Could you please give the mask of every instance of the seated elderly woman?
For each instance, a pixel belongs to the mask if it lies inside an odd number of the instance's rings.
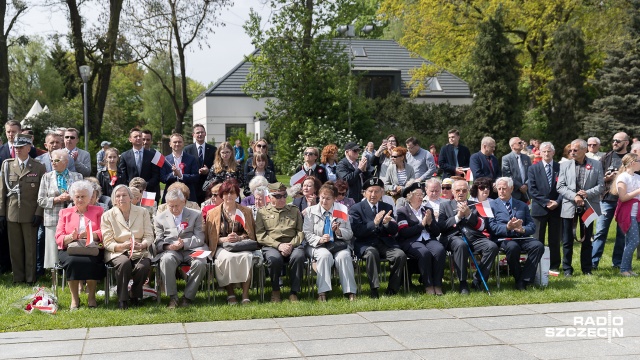
[[[405,189],[403,193],[407,201],[405,205],[397,209],[398,232],[397,239],[401,249],[409,256],[418,260],[418,265],[421,277],[424,284],[426,293],[432,295],[442,295],[442,281],[445,263],[445,249],[437,238],[440,232],[433,209],[422,205],[422,200],[425,195],[417,182]]]
[[[470,190],[470,200],[480,202],[482,202],[486,200],[490,200],[489,197],[493,187],[493,180],[488,177],[482,177],[474,180],[473,184]]]
[[[99,182],[97,178],[93,177],[86,177],[83,179],[92,183],[94,187],[94,192],[92,198],[90,202],[91,205],[101,206],[104,210],[104,211],[108,211],[112,206],[110,197],[104,196],[102,193],[102,189]]]
[[[207,213],[214,208],[222,203],[222,197],[219,193],[219,190],[222,184],[218,184],[213,187],[210,190],[211,195],[209,199],[206,200],[202,203],[201,210],[204,221],[205,219],[206,221]]]
[[[350,223],[342,218],[334,216],[334,204],[338,191],[332,182],[327,182],[319,190],[319,204],[307,208],[307,214],[304,221],[303,230],[306,239],[305,252],[306,256],[314,262],[317,275],[318,301],[322,302],[326,301],[326,293],[332,290],[331,281],[331,270],[334,263],[338,272],[343,293],[353,302],[357,288],[354,276],[354,268],[352,263],[350,241],[353,236]]]
[[[189,187],[185,184],[181,182],[175,182],[167,188],[167,192],[171,190],[175,189],[179,191],[184,195],[185,199],[189,199],[190,195],[190,191]],[[200,206],[196,202],[187,200],[185,207],[191,209],[199,211],[201,210]],[[167,202],[159,205],[156,213],[158,214],[163,211],[167,210]]]
[[[268,186],[269,183],[265,177],[257,175],[253,177],[249,182],[249,189],[245,189],[245,198],[241,201],[241,205],[249,207],[255,203],[255,198],[253,193],[256,188],[261,186],[264,187]]]
[[[97,246],[101,241],[102,237],[101,228],[101,218],[104,210],[98,206],[89,205],[93,190],[93,185],[87,181],[80,180],[72,184],[69,189],[69,193],[74,206],[60,210],[55,235],[55,240],[58,246],[60,263],[66,271],[66,275],[72,297],[70,309],[75,310],[80,306],[79,291],[79,285],[81,281],[86,281],[88,294],[87,307],[94,308],[98,305],[95,298],[97,281],[103,279],[105,275],[105,271],[103,259],[104,255],[102,250]],[[71,243],[76,243],[82,247],[94,247],[95,255],[69,254],[68,249]]]
[[[236,199],[240,191],[238,184],[234,179],[224,181],[218,192],[223,198],[222,205],[216,207],[207,214],[206,223],[206,234],[209,247],[215,255],[216,278],[219,285],[226,288],[227,294],[227,301],[229,305],[236,305],[237,301],[234,291],[234,284],[241,284],[242,290],[242,304],[250,304],[249,293],[252,272],[253,256],[252,251],[234,251],[225,249],[224,243],[234,243],[248,239],[255,240],[255,226],[251,210],[236,203]]]
[[[46,173],[42,178],[38,193],[37,204],[44,209],[44,219],[43,223],[45,230],[44,268],[54,268],[58,260],[58,251],[59,247],[56,242],[56,227],[60,210],[66,208],[71,202],[71,197],[69,193],[69,187],[75,182],[82,180],[82,174],[75,172],[68,171],[69,157],[68,152],[64,149],[54,150],[50,155],[53,171]]]
[[[170,298],[168,308],[173,309],[178,306],[187,307],[194,301],[200,283],[204,280],[206,272],[206,258],[192,258],[191,254],[198,250],[208,250],[203,229],[203,221],[198,210],[190,209],[185,206],[188,198],[179,188],[175,187],[168,190],[165,196],[167,210],[159,211],[154,220],[154,226],[156,239],[154,245],[156,257],[160,259],[160,271],[166,293]],[[188,263],[190,267],[182,300],[178,301],[176,279],[176,270],[181,263]]]
[[[335,201],[348,207],[348,209],[355,205],[355,201],[352,198],[348,197],[349,185],[345,180],[340,179],[333,182],[338,191],[338,194]]]
[[[297,207],[301,212],[302,216],[306,215],[306,208],[318,204],[318,190],[322,185],[321,181],[317,178],[313,176],[309,176],[302,182],[302,197],[296,198],[293,201],[293,205]]]
[[[259,186],[253,191],[253,195],[255,200],[253,205],[249,206],[252,212],[254,220],[256,219],[257,213],[259,209],[266,206],[267,204],[268,188],[265,186]]]
[[[149,214],[144,208],[132,204],[133,195],[128,187],[124,185],[117,185],[112,192],[112,202],[115,206],[103,214],[101,228],[105,252],[105,262],[114,267],[117,281],[117,291],[120,309],[127,309],[130,301],[135,306],[142,297],[143,293],[142,287],[148,276],[151,264],[148,249],[154,240],[153,229]],[[128,289],[129,280],[134,280],[130,292]]]

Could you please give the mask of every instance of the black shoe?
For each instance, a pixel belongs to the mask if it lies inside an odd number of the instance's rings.
[[[396,295],[397,293],[397,291],[389,288],[385,291],[385,295],[390,296]]]
[[[460,283],[460,289],[459,291],[461,295],[469,295],[470,293],[468,285],[466,281]]]
[[[591,276],[593,275],[591,271],[586,271],[588,272],[583,272],[583,275],[587,276]]]
[[[473,281],[471,285],[471,288],[476,291],[483,291],[484,289],[484,288],[480,281],[474,280]]]
[[[140,302],[138,298],[130,298],[129,302],[132,307],[135,307],[140,305]]]
[[[376,299],[380,298],[379,297],[378,289],[377,288],[373,288],[372,290],[371,288],[371,295],[370,293],[371,298]]]
[[[118,306],[119,309],[124,310],[128,309],[128,302],[126,301],[119,301]]]
[[[564,277],[572,277],[572,271],[564,271]]]
[[[515,285],[516,290],[523,291],[527,289],[527,284],[523,281],[517,281]]]

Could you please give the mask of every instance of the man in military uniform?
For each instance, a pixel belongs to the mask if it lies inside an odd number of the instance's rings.
[[[28,156],[32,146],[32,136],[25,134],[17,134],[13,142],[17,157],[5,160],[2,164],[2,175],[0,179],[0,227],[6,227],[8,234],[10,255],[13,271],[13,283],[26,282],[32,284],[36,282],[36,244],[37,228],[43,220],[43,209],[37,205],[38,191],[42,177],[46,171],[45,166]]]
[[[286,186],[278,182],[269,185],[270,204],[258,211],[256,219],[256,233],[257,241],[263,246],[262,250],[269,269],[272,287],[271,302],[280,302],[280,287],[279,283],[281,271],[286,258],[290,267],[291,291],[289,300],[293,302],[299,301],[297,295],[301,289],[305,257],[303,248],[301,244],[304,238],[303,227],[303,219],[297,207],[286,204],[287,192]]]

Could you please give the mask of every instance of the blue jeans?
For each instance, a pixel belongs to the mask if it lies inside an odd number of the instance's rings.
[[[621,264],[620,265],[620,272],[628,272],[632,270],[632,264],[633,254],[640,241],[640,237],[639,233],[638,224],[635,218],[631,220],[631,225],[626,235],[625,245]]]
[[[602,256],[610,225],[614,217],[617,202],[601,201],[600,204],[602,213],[598,218],[593,244],[592,255],[592,264],[594,269],[597,269],[600,260]],[[620,267],[625,244],[625,236],[622,232],[619,226],[617,226],[616,233],[616,237],[612,257],[613,266]]]

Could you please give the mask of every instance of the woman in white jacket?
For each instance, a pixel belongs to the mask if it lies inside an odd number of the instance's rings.
[[[334,216],[334,205],[338,190],[333,183],[329,181],[322,186],[318,192],[319,198],[319,204],[307,208],[303,229],[306,241],[305,250],[307,257],[313,261],[317,275],[318,301],[322,302],[326,301],[326,293],[331,291],[331,268],[335,264],[339,277],[343,293],[348,296],[350,301],[355,300],[356,286],[351,254],[351,245],[350,241],[353,236],[349,220]]]

